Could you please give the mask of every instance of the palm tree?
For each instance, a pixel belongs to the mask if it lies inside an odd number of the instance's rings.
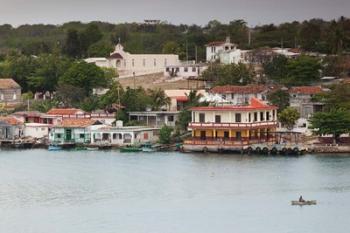
[[[164,91],[162,89],[158,88],[159,89],[152,89],[148,90],[149,94],[150,97],[152,101],[151,105],[153,110],[158,111],[164,106],[169,106],[171,102],[171,99],[167,96],[166,96]]]

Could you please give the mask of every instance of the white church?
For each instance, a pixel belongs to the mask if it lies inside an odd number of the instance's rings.
[[[174,54],[132,54],[128,52],[124,51],[124,47],[119,43],[115,46],[115,50],[111,53],[109,57],[105,58],[89,58],[85,59],[86,62],[91,63],[95,63],[97,66],[102,67],[113,68],[117,69],[118,73],[120,77],[124,76],[128,76],[148,74],[160,72],[163,72],[164,68],[168,66],[175,66],[180,64],[179,56]]]

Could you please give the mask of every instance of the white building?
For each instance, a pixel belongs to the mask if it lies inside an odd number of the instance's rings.
[[[114,146],[132,145],[134,144],[150,142],[157,142],[158,138],[159,129],[151,128],[136,126],[125,127],[121,126],[122,127],[105,127],[98,129],[91,130],[91,144],[110,144]]]
[[[105,58],[89,58],[85,59],[86,62],[91,63],[95,63],[97,66],[117,69],[118,73],[120,77],[125,76],[136,75],[140,75],[153,73],[162,72],[166,66],[175,66],[180,64],[179,56],[174,54],[132,54],[128,52],[124,51],[124,47],[120,44],[116,44],[114,52],[111,53],[109,57]]]
[[[177,77],[186,79],[189,78],[196,78],[200,76],[208,67],[206,64],[179,64],[181,65],[166,66],[164,70],[164,76],[167,78],[172,78]]]
[[[226,64],[230,64],[235,63],[233,64],[244,63],[245,61],[245,55],[248,51],[238,49],[236,44],[230,42],[230,38],[228,36],[225,41],[221,41],[211,42],[206,45],[206,58],[207,62],[211,62],[220,61],[220,63]]]
[[[250,99],[255,98],[261,101],[266,101],[267,98],[267,94],[269,90],[267,86],[261,85],[251,85],[241,86],[231,85],[227,85],[225,86],[219,86],[215,87],[210,90],[210,93],[214,95],[219,95],[225,103],[226,102],[230,103],[234,105],[244,105],[248,103]]]
[[[48,137],[49,135],[49,129],[51,125],[47,124],[37,123],[25,123],[24,129],[23,133],[24,137],[30,137],[39,139],[41,138]]]

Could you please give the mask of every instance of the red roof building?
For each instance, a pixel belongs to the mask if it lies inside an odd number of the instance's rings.
[[[83,110],[74,108],[54,108],[50,110],[46,113],[49,115],[55,115],[59,116],[66,115],[75,115],[84,114],[85,112]]]
[[[292,94],[298,94],[309,95],[318,94],[324,91],[323,90],[320,86],[297,86],[299,87],[294,87],[290,88],[289,93]]]

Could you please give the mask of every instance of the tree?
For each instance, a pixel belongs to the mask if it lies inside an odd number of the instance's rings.
[[[168,126],[164,125],[160,130],[159,135],[159,142],[162,144],[169,144],[171,140],[171,134],[173,130],[174,129]]]
[[[70,29],[67,33],[66,39],[64,47],[64,53],[68,56],[74,58],[80,58],[82,54],[81,49],[80,39],[79,36],[78,31],[74,29]]]
[[[63,75],[66,70],[70,67],[71,61],[65,58],[59,57],[53,54],[49,55],[42,55],[37,58],[37,62],[38,64],[33,74],[28,78],[28,82],[29,88],[33,91],[43,91],[41,92],[49,91],[51,92],[55,90],[58,83],[59,77]]]
[[[69,85],[80,88],[84,89],[84,95],[87,96],[91,94],[93,88],[106,87],[110,84],[111,80],[105,77],[105,72],[94,64],[83,62],[76,62],[61,76],[59,80],[59,84]]]
[[[87,56],[89,47],[93,44],[98,42],[103,36],[103,35],[96,24],[89,24],[87,28],[79,34],[79,37],[81,54],[83,57]]]
[[[147,92],[149,92],[149,96],[151,100],[151,105],[153,110],[157,111],[161,110],[161,108],[165,106],[167,107],[170,105],[171,101],[169,97],[165,95],[165,93],[162,89],[158,88],[159,89],[151,89]]]
[[[102,40],[100,41],[99,41],[90,45],[88,49],[87,53],[89,57],[105,57],[109,56],[109,54],[113,51],[113,47],[110,43],[103,40]]]
[[[132,89],[129,87],[127,87],[123,95],[122,94],[121,103],[124,107],[125,105],[125,110],[126,112],[133,111],[144,111],[147,107],[151,106],[151,101],[145,90],[141,87],[140,87],[136,89]]]
[[[282,112],[281,111],[278,117],[280,122],[284,126],[288,129],[292,129],[294,126],[296,121],[299,119],[300,115],[298,111],[294,108],[290,107],[286,107]]]
[[[212,65],[206,70],[202,73],[202,77],[207,80],[210,80],[214,82],[214,85],[245,85],[249,84],[253,81],[254,73],[253,69],[241,63],[239,64],[232,64],[226,65],[216,64]]]
[[[288,77],[285,81],[286,84],[294,86],[301,85],[307,85],[311,84],[320,80],[320,73],[321,67],[320,63],[317,59],[307,56],[301,56],[296,59],[289,60],[287,67]]]
[[[181,49],[179,45],[178,46],[177,42],[173,41],[169,41],[165,42],[162,49],[162,53],[165,54],[177,54],[181,53]]]
[[[270,103],[278,107],[279,111],[282,111],[289,106],[289,93],[286,91],[281,90],[277,90],[277,91],[272,92],[267,95],[267,98]]]
[[[339,141],[339,138],[341,134],[348,133],[350,132],[350,112],[342,109],[334,109],[329,112],[321,112],[315,113],[312,117],[310,121],[311,125],[311,128],[314,129],[316,134],[321,135],[325,134],[329,134],[333,135],[334,141],[335,143]]]
[[[56,99],[65,107],[79,107],[80,103],[82,103],[86,96],[85,90],[83,88],[68,84],[66,84],[62,83],[58,85],[56,95]]]
[[[283,82],[283,79],[286,78],[287,74],[287,69],[288,59],[284,56],[280,55],[275,57],[272,59],[273,60],[268,62],[263,65],[265,74],[266,74],[268,78],[275,81],[279,83]]]

